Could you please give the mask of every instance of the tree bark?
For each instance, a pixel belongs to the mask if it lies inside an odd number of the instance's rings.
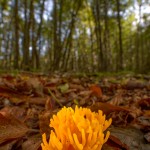
[[[102,22],[100,9],[101,5],[101,0],[94,0],[93,6],[92,10],[93,8],[93,12],[95,24],[95,30],[97,45],[99,51],[98,54],[98,69],[99,71],[103,71],[105,70],[104,65],[104,59],[103,48],[102,35],[102,31],[101,20]]]
[[[59,45],[58,41],[59,43],[58,36],[58,20],[57,5],[58,5],[57,2],[58,4],[57,0],[53,0],[53,6],[54,4],[53,9],[53,40],[54,44],[53,45],[54,56],[52,70],[55,71],[53,70],[58,70],[59,68],[60,59],[60,55],[59,46],[57,45]]]
[[[118,62],[117,66],[117,70],[120,71],[123,69],[123,52],[122,37],[122,27],[121,23],[120,8],[120,0],[117,0],[117,19],[118,23],[119,37],[119,46],[118,57],[118,61],[116,62]]]
[[[108,3],[109,1],[108,0],[104,0],[104,23],[105,27],[104,34],[104,45],[105,53],[104,52],[105,56],[104,67],[106,72],[109,68],[110,62],[109,64],[109,59],[110,59],[112,58],[108,56],[111,56],[111,52],[110,49],[111,51],[110,46],[109,34],[108,21]]]
[[[30,43],[30,32],[32,19],[33,3],[34,0],[32,0],[30,1],[29,14],[26,12],[28,12],[27,8],[28,9],[27,1],[25,0],[24,1],[24,7],[25,5],[24,12],[25,17],[24,20],[25,20],[24,27],[24,33],[23,37],[24,35],[23,39],[24,37],[23,42],[23,61],[22,66],[24,70],[29,70],[30,68],[30,61],[29,63],[30,59],[29,51]]]
[[[14,11],[15,21],[15,44],[14,59],[14,69],[18,69],[19,67],[19,26],[18,11],[18,0],[15,0],[15,7]]]
[[[139,23],[137,25],[137,29],[136,44],[136,49],[135,56],[136,54],[135,58],[136,62],[136,66],[135,71],[138,72],[140,71],[140,52],[141,40],[141,36],[140,38],[141,34],[140,36],[141,32],[140,26],[141,22],[141,8],[142,4],[141,0],[139,2]]]
[[[65,51],[63,54],[63,55],[62,59],[64,60],[62,64],[62,70],[65,71],[67,70],[69,64],[68,64],[71,52],[73,39],[73,34],[75,26],[75,20],[82,5],[82,1],[80,0],[76,1],[75,1],[73,6],[73,10],[72,14],[71,21],[68,28],[69,32],[68,36],[66,38],[67,40],[65,45],[64,46],[66,50]]]

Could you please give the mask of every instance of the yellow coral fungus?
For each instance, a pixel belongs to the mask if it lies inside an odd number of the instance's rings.
[[[71,107],[68,108],[64,107],[55,115],[53,117],[50,121],[50,127],[54,128],[54,131],[51,131],[49,143],[46,139],[46,134],[42,134],[43,143],[41,144],[42,148],[42,150],[101,150],[103,144],[108,140],[110,133],[108,130],[104,138],[104,131],[109,127],[112,121],[112,119],[106,120],[101,110],[98,111],[98,113],[93,112],[92,113],[90,109],[80,107],[79,109],[76,105],[76,107],[74,111]]]

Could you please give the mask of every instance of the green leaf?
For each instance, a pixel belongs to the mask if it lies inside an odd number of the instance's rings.
[[[68,91],[69,87],[68,83],[64,83],[66,84],[63,84],[59,86],[58,85],[58,89],[62,92],[60,93],[66,93]]]

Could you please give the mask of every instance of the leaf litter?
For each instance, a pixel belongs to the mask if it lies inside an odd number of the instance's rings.
[[[100,109],[105,113],[108,118],[111,117],[113,122],[109,130],[111,131],[111,135],[107,143],[103,146],[102,150],[119,150],[123,149],[128,150],[146,150],[150,149],[150,77],[136,76],[126,76],[104,77],[65,75],[60,75],[56,74],[52,75],[37,75],[31,73],[25,74],[20,74],[16,76],[10,75],[1,75],[0,78],[0,150],[41,150],[40,144],[41,142],[41,133],[47,133],[47,138],[50,132],[49,125],[49,121],[53,114],[57,113],[63,106],[74,108],[77,105],[90,108],[93,111],[97,111]]]

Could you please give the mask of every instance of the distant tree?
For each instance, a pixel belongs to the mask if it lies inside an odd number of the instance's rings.
[[[15,42],[14,57],[14,69],[19,69],[19,24],[18,9],[18,0],[15,0],[14,16],[15,31]]]
[[[120,9],[120,0],[116,0],[117,4],[117,18],[118,24],[119,34],[118,38],[119,36],[119,47],[118,56],[117,61],[118,59],[117,64],[117,69],[118,71],[123,70],[123,51],[122,36],[122,26],[121,22]]]

